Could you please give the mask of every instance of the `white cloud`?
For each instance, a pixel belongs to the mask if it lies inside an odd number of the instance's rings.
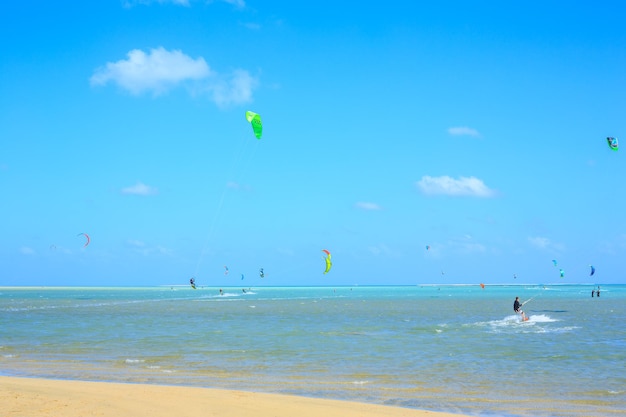
[[[146,91],[151,91],[156,95],[160,94],[180,83],[189,80],[199,80],[211,76],[211,71],[208,65],[202,57],[194,59],[184,54],[179,50],[167,51],[162,46],[146,53],[138,49],[132,50],[127,54],[128,59],[108,63],[103,67],[97,69],[90,79],[91,85],[105,85],[111,81],[134,94],[140,94]]]
[[[237,69],[232,74],[224,76],[219,75],[215,75],[206,88],[211,95],[214,101],[218,106],[223,107],[233,104],[238,104],[250,102],[252,98],[252,92],[257,87],[258,83],[257,79],[253,77],[245,70]]]
[[[382,209],[382,207],[375,203],[367,202],[356,202],[355,207],[363,210],[372,211],[377,211]]]
[[[140,195],[144,196],[157,194],[158,190],[156,188],[146,185],[141,182],[137,182],[135,185],[123,188],[121,191],[122,194],[133,195]]]
[[[463,126],[459,127],[452,127],[448,128],[448,132],[450,135],[457,136],[466,136],[479,137],[481,136],[479,132],[475,129],[469,127]]]
[[[247,71],[242,69],[236,69],[228,74],[221,74],[211,70],[206,61],[201,57],[194,59],[178,50],[169,51],[160,47],[155,49],[150,49],[148,53],[137,49],[128,52],[127,59],[108,63],[95,71],[90,80],[91,86],[103,86],[113,82],[136,96],[149,91],[156,96],[164,93],[180,85],[187,86],[190,92],[209,95],[218,106],[225,107],[229,105],[246,103],[252,101],[252,93],[258,85],[258,80]]]
[[[423,176],[421,180],[416,183],[417,187],[425,194],[437,194],[459,196],[491,197],[496,193],[486,186],[483,181],[475,177],[462,177],[455,179],[448,176],[435,177],[427,176]]]

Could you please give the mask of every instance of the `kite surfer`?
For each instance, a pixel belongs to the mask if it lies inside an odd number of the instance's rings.
[[[514,303],[513,308],[516,313],[521,315],[522,321],[525,321],[526,319],[525,313],[521,309],[521,308],[523,304],[519,302],[519,297],[516,297]]]

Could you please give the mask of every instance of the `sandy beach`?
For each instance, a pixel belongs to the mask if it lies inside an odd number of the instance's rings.
[[[0,377],[0,401],[3,417],[34,417],[53,416],[76,417],[92,416],[105,417],[173,417],[249,417],[335,417],[384,417],[451,417],[460,415],[343,401],[307,398],[294,396],[187,387],[58,380],[31,378]]]

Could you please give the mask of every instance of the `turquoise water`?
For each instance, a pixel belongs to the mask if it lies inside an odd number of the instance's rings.
[[[248,288],[225,288],[222,296],[217,288],[160,287],[156,288],[0,288],[0,375],[178,385],[247,390],[351,400],[481,416],[612,416],[626,414],[626,285],[602,285],[601,298],[591,298],[591,285],[555,286],[453,286]],[[523,307],[531,319],[522,324],[512,311],[514,296],[532,300]]]

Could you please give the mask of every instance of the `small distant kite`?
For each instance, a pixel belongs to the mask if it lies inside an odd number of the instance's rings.
[[[485,284],[484,283],[480,283],[481,288],[484,289],[485,288]]]
[[[224,270],[224,275],[228,275],[229,274],[229,270],[227,266],[224,265],[225,272]]]
[[[259,269],[259,274],[260,278],[264,278],[265,274],[264,276],[264,269],[262,268]]]
[[[427,246],[425,247],[427,251],[430,250],[430,246],[429,245],[425,245]]]
[[[246,113],[246,117],[247,121],[251,123],[253,131],[257,139],[261,139],[262,133],[262,124],[260,115],[251,111],[247,111]]]
[[[244,278],[244,274],[241,274],[241,280],[245,279]]]
[[[195,279],[193,276],[189,281],[192,288],[196,290]]]
[[[554,260],[553,258],[552,262],[555,267],[557,266],[557,260]]]
[[[517,275],[515,274],[513,274],[513,278],[516,279],[517,277]]]
[[[593,276],[595,272],[595,267],[593,265],[589,265],[590,267],[590,276]]]
[[[322,250],[326,255],[325,259],[324,257],[325,263],[325,269],[324,274],[328,273],[330,270],[332,266],[331,255],[329,251],[325,249],[323,250]]]
[[[83,247],[87,247],[88,246],[90,242],[90,238],[88,234],[84,233],[80,233],[76,236],[85,236],[86,240],[86,241]]]
[[[562,269],[560,269],[560,277],[563,278],[564,276],[564,270]]]
[[[618,143],[618,139],[613,137],[607,137],[607,143],[611,150],[616,151],[617,151],[619,146]]]

